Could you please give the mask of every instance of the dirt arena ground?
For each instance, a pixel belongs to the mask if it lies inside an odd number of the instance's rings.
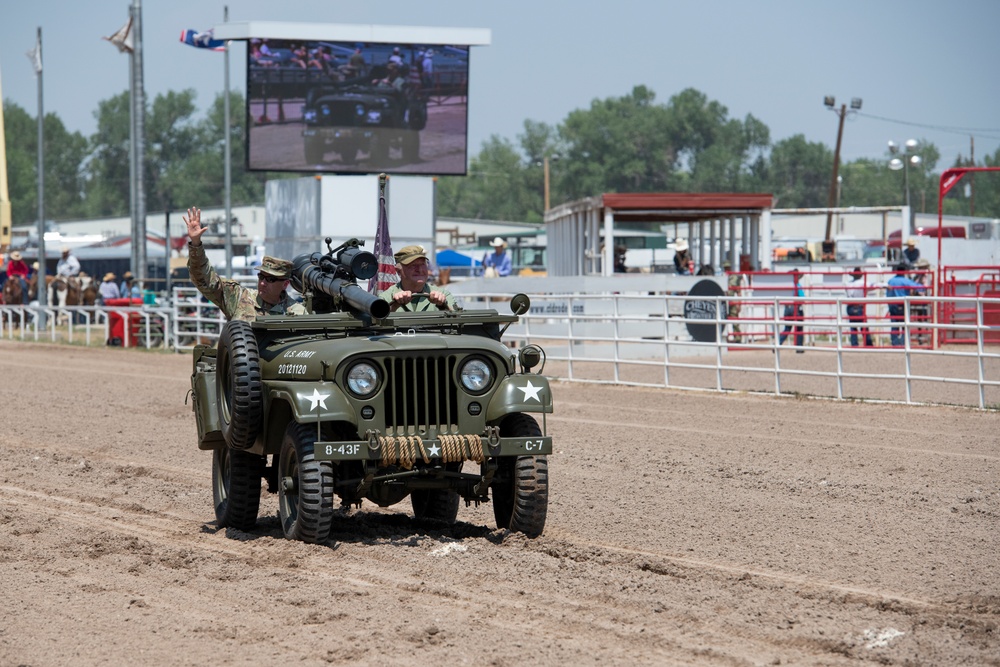
[[[415,524],[405,503],[383,510],[369,504],[339,516],[329,545],[307,545],[282,539],[273,496],[266,496],[258,529],[248,533],[216,528],[211,499],[210,454],[196,449],[194,418],[186,401],[191,357],[120,349],[91,349],[1,341],[3,427],[0,432],[0,567],[5,611],[0,628],[0,665],[446,664],[463,665],[573,664],[726,665],[1000,665],[1000,413],[969,410],[555,383],[555,413],[547,421],[558,451],[550,458],[551,498],[546,532],[535,541],[494,529],[489,505],[461,509],[456,527]]]

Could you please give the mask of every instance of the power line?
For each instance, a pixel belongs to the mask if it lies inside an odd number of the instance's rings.
[[[934,125],[889,118],[862,112],[858,112],[858,115],[868,118],[892,123],[948,133],[967,135],[971,133],[987,138],[1000,140],[1000,128],[966,128],[962,127]],[[990,133],[996,133],[996,136],[990,136]]]

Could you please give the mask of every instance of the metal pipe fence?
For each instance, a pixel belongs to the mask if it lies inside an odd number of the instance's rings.
[[[693,296],[682,294],[632,295],[535,294],[529,311],[507,330],[504,339],[514,346],[538,343],[546,352],[545,375],[557,380],[691,390],[747,392],[923,404],[949,404],[1000,409],[1000,326],[992,315],[1000,309],[1000,298],[960,296],[966,315],[962,321],[937,322],[934,313],[946,312],[956,297],[923,296],[894,299]],[[186,351],[201,343],[214,343],[225,321],[218,309],[192,288],[175,288],[172,307],[75,307],[0,306],[0,338],[97,345],[109,340],[115,321],[125,321],[123,345]],[[488,308],[508,312],[509,294],[463,294],[458,299],[465,308]],[[862,305],[867,319],[862,323],[846,314],[848,304]],[[963,338],[964,344],[932,344],[945,333]],[[898,320],[885,311],[888,302],[904,304]],[[785,306],[793,300],[802,303],[802,316],[787,313]],[[739,317],[728,318],[729,306],[739,305]],[[873,345],[865,345],[866,328]],[[898,330],[895,346],[891,330]]]

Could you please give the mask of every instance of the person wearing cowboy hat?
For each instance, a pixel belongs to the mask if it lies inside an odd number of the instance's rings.
[[[906,242],[906,246],[902,252],[904,260],[911,266],[915,266],[920,257],[920,250],[916,245],[917,243],[915,238],[911,237]]]
[[[675,248],[674,262],[677,275],[691,275],[693,272],[693,261],[690,256],[688,242],[684,239],[677,239],[674,244]]]
[[[398,310],[411,311],[443,310],[450,311],[458,310],[456,301],[449,291],[441,288],[433,288],[428,284],[429,272],[429,260],[423,247],[419,245],[410,245],[403,248],[394,254],[397,269],[401,281],[379,294],[380,298],[390,303],[390,310],[394,312]]]
[[[496,236],[490,244],[493,249],[493,253],[487,252],[482,259],[483,275],[487,277],[496,276],[502,277],[509,276],[512,272],[512,261],[510,256],[506,251],[506,240]]]
[[[6,270],[6,281],[15,278],[20,280],[23,294],[28,295],[28,278],[30,274],[30,270],[19,251],[12,251],[9,255]]]
[[[134,276],[131,271],[126,271],[123,275],[123,279],[119,287],[121,298],[141,298],[141,292],[138,285],[134,282]]]
[[[99,287],[99,292],[102,302],[106,303],[112,299],[119,299],[121,296],[118,286],[115,282],[116,277],[113,272],[109,272],[104,275],[102,282]]]
[[[218,306],[228,320],[238,319],[252,321],[262,315],[299,315],[307,313],[303,304],[293,301],[286,291],[291,279],[293,265],[291,261],[265,256],[258,269],[257,289],[245,288],[238,281],[221,279],[214,269],[205,253],[201,238],[208,227],[201,227],[201,210],[195,207],[188,209],[187,216],[183,216],[189,239],[187,264],[192,282],[207,299]]]
[[[57,264],[56,271],[57,276],[69,278],[77,276],[80,272],[81,266],[78,259],[72,255],[68,246],[61,246],[61,257]]]

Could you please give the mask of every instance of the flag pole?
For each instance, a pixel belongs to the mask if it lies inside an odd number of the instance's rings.
[[[138,171],[137,166],[136,108],[135,101],[136,94],[135,79],[135,59],[133,46],[129,51],[129,143],[130,209],[131,228],[130,269],[134,270],[141,286],[142,275],[138,270],[139,264],[138,245],[136,241],[138,237],[137,178]],[[128,30],[131,30],[135,20],[135,7],[130,5]],[[135,38],[133,32],[132,36],[133,44]]]
[[[141,289],[146,289],[145,281],[149,278],[148,273],[146,231],[146,208],[144,178],[145,173],[144,140],[144,119],[145,101],[143,77],[141,0],[134,0],[134,69],[135,93],[133,101],[135,109],[136,186],[136,233],[133,238],[133,242],[138,244],[138,253],[137,278]]]
[[[233,254],[232,233],[231,192],[231,155],[230,84],[230,48],[231,40],[226,40],[224,50],[225,57],[224,78],[224,148],[225,152],[224,163],[225,246],[227,276],[232,276]],[[228,22],[228,6],[224,6],[224,22]]]
[[[43,93],[42,52],[42,29],[38,26],[37,33],[35,68],[37,74],[38,96],[38,198],[38,241],[39,267],[37,285],[37,292],[39,305],[44,308],[47,304],[45,239],[44,182],[44,139],[43,122],[44,116]],[[39,314],[39,322],[43,327],[45,324],[45,314],[42,310]]]

